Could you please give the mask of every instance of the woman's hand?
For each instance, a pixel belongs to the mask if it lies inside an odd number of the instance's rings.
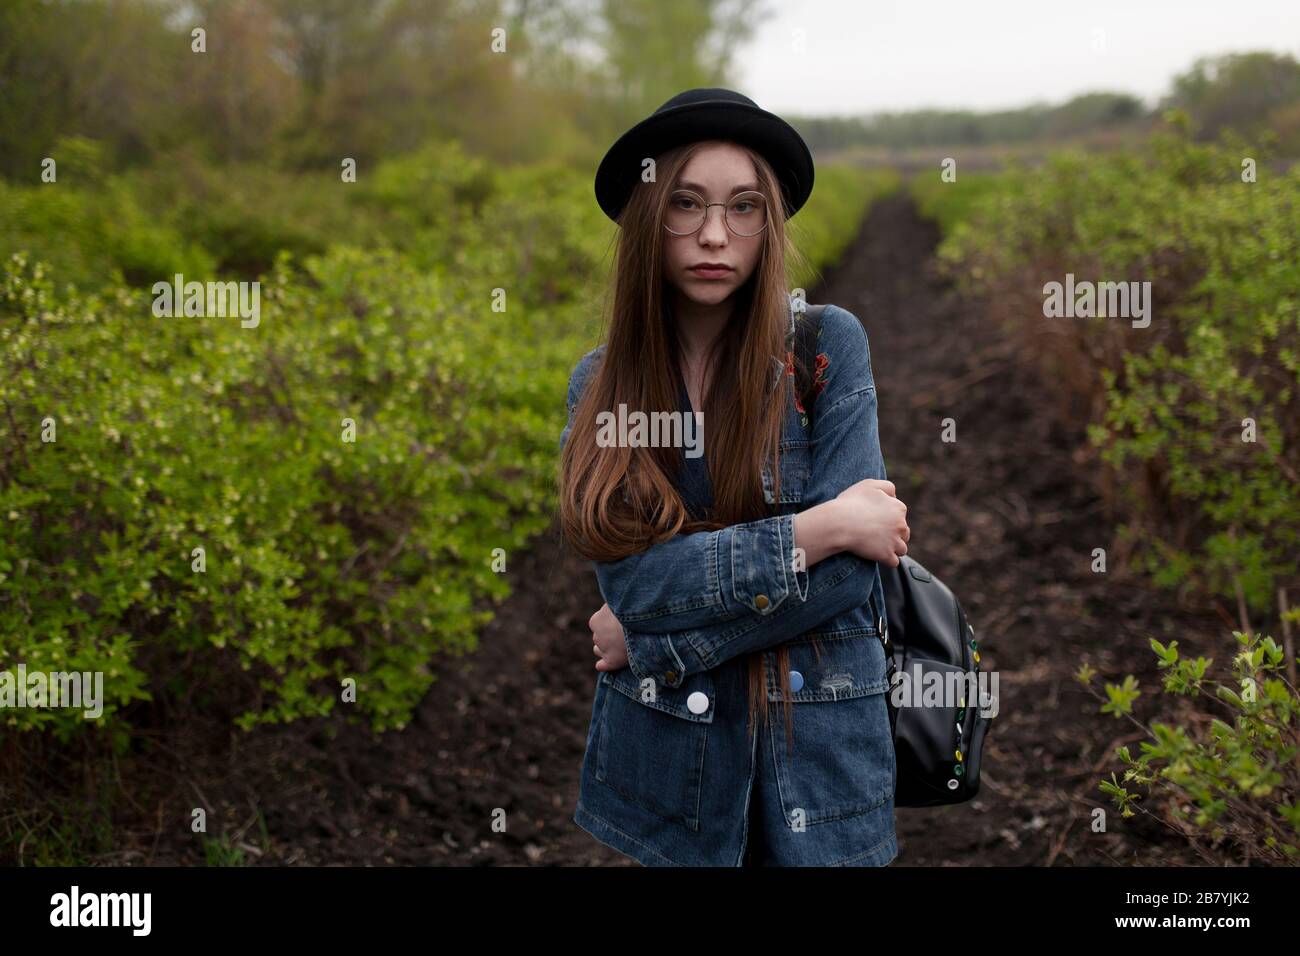
[[[860,557],[893,567],[900,563],[900,556],[906,554],[910,531],[906,521],[907,506],[896,497],[895,486],[887,480],[865,479],[844,490],[835,499],[841,510],[844,521],[842,542],[845,550],[851,551]]]
[[[623,628],[606,603],[589,619],[589,626],[592,632],[593,652],[598,658],[595,666],[598,671],[613,671],[628,666],[628,661]]]

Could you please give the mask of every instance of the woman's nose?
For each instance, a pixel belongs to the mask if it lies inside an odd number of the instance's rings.
[[[706,212],[705,223],[701,226],[699,233],[701,240],[714,245],[725,245],[728,239],[728,231],[725,220],[725,211],[723,207],[710,207]]]

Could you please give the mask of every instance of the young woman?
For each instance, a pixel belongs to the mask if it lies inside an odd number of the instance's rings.
[[[911,533],[879,452],[875,391],[864,328],[845,308],[825,306],[817,347],[814,410],[806,416],[794,386],[792,335],[803,301],[787,292],[785,222],[808,199],[813,179],[812,155],[792,127],[736,92],[707,88],[680,93],[622,136],[603,159],[596,177],[597,200],[620,228],[607,341],[581,359],[570,378],[560,471],[561,525],[567,540],[594,565],[606,604],[590,618],[597,681],[574,821],[604,843],[648,865],[888,865],[898,853],[892,811],[896,769],[886,702],[886,669],[876,609],[884,608],[877,561],[896,566]],[[623,410],[701,416],[703,455],[609,425]],[[783,705],[784,735],[768,717],[769,702]]]

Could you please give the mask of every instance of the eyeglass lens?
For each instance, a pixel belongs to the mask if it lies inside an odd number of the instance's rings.
[[[762,231],[767,222],[767,206],[764,195],[751,191],[738,194],[730,199],[725,208],[725,222],[733,233],[742,236],[752,236]],[[665,225],[672,232],[678,234],[691,234],[702,226],[706,217],[706,206],[701,196],[689,190],[677,190],[670,197],[665,215]]]

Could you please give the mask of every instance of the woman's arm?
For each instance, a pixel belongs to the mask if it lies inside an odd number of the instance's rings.
[[[825,512],[809,518],[788,514],[733,525],[720,530],[677,535],[638,554],[613,562],[593,562],[603,596],[620,622],[647,633],[670,633],[677,630],[771,615],[792,596],[799,602],[839,581],[844,577],[844,567],[827,573],[825,560],[839,550],[830,538],[835,524]],[[568,398],[569,419],[561,435],[561,449],[570,435],[577,404],[602,350],[597,348],[583,357],[570,378]],[[800,571],[796,571],[796,546],[805,549]],[[794,527],[797,516],[800,520],[799,541]]]
[[[649,633],[621,620],[628,665],[639,680],[649,678],[668,686],[678,686],[688,675],[715,667],[737,656],[776,646],[868,601],[874,590],[878,608],[883,608],[883,593],[876,563],[850,551],[842,551],[823,561],[807,575],[807,589],[798,600],[789,601],[772,615],[683,629],[669,633]],[[815,483],[861,480],[858,476],[879,453],[875,419],[874,387],[869,393],[845,400],[828,412],[828,458],[823,461],[824,473],[819,475],[816,463],[813,470]],[[887,517],[891,509],[857,503],[860,508],[873,507],[872,528],[894,541],[891,565],[896,565],[910,535],[905,522],[905,506],[881,490],[865,485],[850,488],[838,503],[856,494],[870,494],[893,502],[894,518]],[[858,527],[864,518],[846,520],[846,528]]]
[[[652,629],[621,614],[606,587],[609,565],[595,564],[612,613],[625,628],[629,662],[635,674],[675,685],[687,674],[713,667],[736,655],[779,644],[865,602],[873,587],[880,596],[879,577],[869,555],[893,562],[906,550],[905,506],[875,488],[873,502],[866,486],[841,494],[865,478],[884,478],[884,464],[879,448],[875,393],[865,332],[853,314],[833,306],[824,313],[822,342],[828,355],[830,376],[816,409],[812,445],[812,474],[804,498],[814,506],[798,515],[766,520],[790,521],[790,544],[805,549],[804,570],[785,568],[795,588],[784,595],[780,606],[771,603],[765,611],[706,621],[707,614],[696,614],[697,623]],[[657,555],[649,563],[658,568]],[[652,623],[664,622],[663,614]]]

